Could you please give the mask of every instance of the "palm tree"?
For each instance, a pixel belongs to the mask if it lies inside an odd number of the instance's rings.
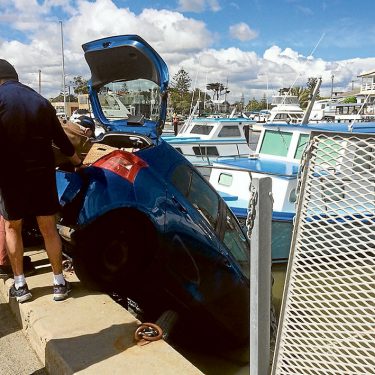
[[[290,89],[290,94],[298,97],[298,98],[301,108],[305,109],[307,107],[309,100],[310,93],[309,90],[300,86],[296,87],[294,87]]]

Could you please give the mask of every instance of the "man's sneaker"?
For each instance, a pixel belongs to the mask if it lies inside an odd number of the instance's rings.
[[[17,301],[21,303],[22,303],[31,299],[32,297],[32,295],[29,290],[27,284],[24,285],[16,289],[15,284],[13,284],[10,289],[9,294],[10,297],[12,298],[16,298]]]
[[[56,301],[60,301],[65,300],[72,289],[71,283],[66,280],[65,281],[65,285],[54,285],[53,290],[54,297],[52,298]]]

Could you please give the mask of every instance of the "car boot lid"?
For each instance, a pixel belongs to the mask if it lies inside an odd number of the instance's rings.
[[[119,36],[113,36],[96,40],[83,44],[84,53],[91,72],[91,78],[89,82],[89,87],[90,99],[95,117],[104,125],[111,130],[119,130],[122,126],[127,126],[126,131],[131,132],[147,134],[150,130],[145,129],[155,127],[155,122],[139,119],[139,115],[110,120],[104,113],[98,95],[100,89],[107,84],[115,82],[124,82],[126,88],[126,82],[142,79],[154,82],[159,88],[161,94],[166,93],[169,77],[168,69],[166,64],[160,56],[147,42],[137,35],[121,35]],[[164,121],[165,117],[164,111],[160,110],[160,119]],[[133,131],[128,127],[134,127]]]

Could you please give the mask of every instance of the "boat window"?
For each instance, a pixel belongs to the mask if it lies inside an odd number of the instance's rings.
[[[216,228],[218,219],[219,207],[219,197],[215,190],[196,172],[186,165],[180,165],[174,170],[171,180],[173,184],[186,198],[191,204],[207,221],[215,230]]]
[[[223,126],[219,133],[218,132],[218,137],[240,137],[241,135],[240,130],[238,126]]]
[[[194,125],[190,133],[193,134],[205,135],[209,135],[213,128],[213,126],[207,125],[197,124],[195,125]]]
[[[143,79],[136,79],[138,80],[126,81],[121,81],[111,82],[101,87],[98,93],[98,98],[103,112],[107,119],[111,120],[120,119],[130,119],[135,117],[139,118],[142,117],[156,121],[159,119],[159,111],[161,100],[160,89],[158,85],[151,81]]]
[[[283,120],[288,120],[289,118],[288,114],[282,113],[278,113],[280,114],[276,114],[274,118],[274,119]]]
[[[302,119],[303,115],[300,113],[292,113],[290,114],[291,118],[296,119]]]
[[[250,266],[249,268],[250,260],[250,253],[249,244],[246,238],[244,233],[241,229],[233,214],[227,206],[226,210],[225,221],[225,226],[223,242],[236,260],[240,266],[243,273],[248,277],[250,277]]]
[[[219,154],[216,146],[193,146],[193,151],[195,155],[200,156],[219,156]]]
[[[297,145],[297,148],[295,153],[294,158],[300,160],[305,149],[308,143],[309,139],[309,134],[300,134]]]
[[[224,173],[220,173],[219,177],[218,182],[220,185],[226,186],[228,187],[232,185],[233,180],[233,176],[230,174]]]
[[[263,138],[259,153],[277,156],[287,156],[290,144],[292,137],[292,133],[288,132],[270,130],[266,130]]]
[[[261,131],[250,130],[249,135],[249,139],[248,143],[249,147],[251,150],[255,151],[258,143],[261,132]]]

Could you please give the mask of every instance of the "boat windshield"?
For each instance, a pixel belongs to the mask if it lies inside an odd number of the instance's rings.
[[[203,135],[209,135],[211,132],[213,128],[214,127],[209,125],[203,124],[197,124],[195,125],[194,125],[190,133],[192,134]]]
[[[310,136],[309,134],[300,134],[300,137],[299,135],[296,151],[294,157],[296,159],[300,160],[302,156],[304,151],[307,146]]]
[[[279,156],[286,157],[288,154],[289,149],[292,137],[292,133],[290,132],[279,131],[271,130],[266,130],[263,138],[259,153],[262,154],[266,154],[275,156]]]
[[[110,120],[123,119],[128,119],[133,116],[142,117],[156,121],[159,119],[159,113],[161,101],[160,90],[158,85],[151,81],[143,79],[136,79],[138,80],[126,81],[121,81],[111,82],[102,87],[98,93],[99,101],[103,112],[106,118]]]

